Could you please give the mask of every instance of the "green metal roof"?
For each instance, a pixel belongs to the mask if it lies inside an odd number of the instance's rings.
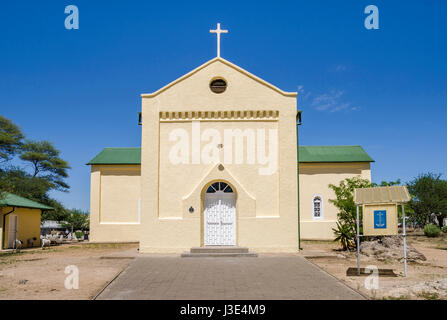
[[[88,165],[103,164],[141,164],[141,148],[105,148],[95,157],[88,163]]]
[[[364,150],[361,146],[299,146],[299,161],[303,163],[310,162],[375,162]],[[89,162],[88,165],[111,164],[141,164],[141,148],[106,148]]]
[[[299,163],[312,162],[375,162],[364,150],[361,146],[299,146]]]
[[[8,193],[3,193],[0,197],[0,206],[18,207],[27,208],[40,209],[45,210],[49,210],[53,209],[52,207],[30,200],[26,198],[21,197],[14,194]]]

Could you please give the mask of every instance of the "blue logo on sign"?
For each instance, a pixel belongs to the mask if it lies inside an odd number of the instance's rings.
[[[387,228],[386,217],[386,210],[375,210],[374,213],[374,229],[385,229]]]

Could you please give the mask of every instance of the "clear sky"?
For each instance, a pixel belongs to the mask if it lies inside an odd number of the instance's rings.
[[[137,114],[141,107],[140,94],[154,91],[210,59],[216,56],[216,36],[208,33],[219,21],[230,33],[222,36],[222,57],[286,91],[300,91],[298,103],[304,115],[299,143],[307,145],[361,145],[376,161],[372,166],[373,181],[402,179],[407,182],[420,173],[430,171],[442,173],[447,177],[447,46],[446,1],[230,1],[101,1],[97,0],[43,1],[22,1],[2,0],[0,6],[0,114],[11,119],[20,126],[28,138],[52,141],[62,152],[62,157],[70,162],[70,192],[52,194],[69,207],[89,209],[89,167],[84,165],[105,147],[125,147],[140,146],[140,128],[137,124]],[[64,26],[66,5],[77,5],[80,15],[79,30],[66,30]],[[364,26],[365,6],[375,4],[379,10],[379,30],[367,30]]]

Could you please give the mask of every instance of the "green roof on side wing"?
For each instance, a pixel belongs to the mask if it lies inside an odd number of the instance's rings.
[[[361,146],[299,146],[299,163],[338,162],[375,162],[364,150]],[[130,165],[141,164],[141,148],[105,148],[87,164],[90,165],[112,165],[116,164],[125,165]]]
[[[99,154],[90,161],[87,165],[108,164],[141,164],[141,148],[137,147],[135,148],[106,148],[102,150]]]
[[[375,162],[365,151],[361,146],[299,146],[299,163],[314,162]]]

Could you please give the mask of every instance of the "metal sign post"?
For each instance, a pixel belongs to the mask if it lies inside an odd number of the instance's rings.
[[[402,208],[402,212],[403,224],[402,223],[403,231],[403,241],[404,259],[404,277],[407,277],[407,258],[406,239],[406,221],[405,212],[404,203],[401,204]]]
[[[360,250],[359,246],[360,244],[360,240],[359,242],[360,237],[359,232],[360,234],[359,227],[359,207],[357,204],[356,209],[356,227],[357,225],[356,231],[357,235],[356,239],[357,243],[357,275],[360,276]]]

